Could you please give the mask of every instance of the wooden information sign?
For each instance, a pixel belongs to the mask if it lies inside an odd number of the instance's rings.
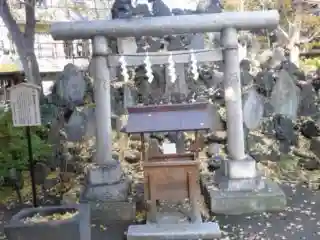
[[[10,88],[10,104],[12,112],[13,124],[15,127],[32,126],[37,126],[41,125],[41,120],[39,98],[39,92],[41,88],[36,85],[28,83],[21,83],[17,85]]]
[[[10,105],[12,113],[13,125],[15,127],[25,127],[26,131],[27,144],[28,148],[29,162],[29,168],[31,179],[32,185],[33,203],[34,207],[37,207],[36,186],[34,166],[33,153],[31,137],[31,126],[37,126],[41,125],[40,107],[39,94],[42,88],[34,84],[26,83],[21,83],[10,88]]]

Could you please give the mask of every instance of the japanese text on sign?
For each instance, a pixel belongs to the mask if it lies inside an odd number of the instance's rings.
[[[26,126],[36,126],[41,125],[41,121],[39,101],[39,90],[35,87],[29,86],[22,84],[20,84],[11,89],[10,94],[10,102],[12,113],[13,125],[17,127]]]

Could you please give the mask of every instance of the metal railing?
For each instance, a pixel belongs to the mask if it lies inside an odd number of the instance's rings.
[[[38,59],[44,58],[55,59],[77,59],[90,58],[91,54],[91,43],[87,40],[80,40],[76,41],[55,42],[49,43],[35,42],[35,53]],[[6,49],[11,54],[15,55],[17,52],[13,44],[11,44],[10,49]],[[5,45],[3,40],[0,40],[0,49],[5,49]]]
[[[92,9],[102,9],[100,10],[110,9],[114,1],[109,0],[111,1],[106,2],[106,1],[103,2],[103,6],[99,6],[99,8],[95,3],[94,5],[96,6],[92,7],[88,7],[88,5],[85,0],[74,0],[71,2],[67,3],[63,1],[49,0],[36,0],[36,7],[39,8],[44,8],[61,9],[72,6],[77,7],[84,7]],[[9,0],[9,4],[14,7],[18,9],[24,8],[25,4],[24,1],[18,0]]]
[[[40,58],[47,58],[58,59],[56,58],[62,59],[60,58],[68,59],[89,58],[91,55],[91,47],[90,42],[85,40],[81,42],[81,40],[76,42],[72,41],[67,41],[60,43],[36,43],[35,46],[35,52],[37,57]]]
[[[105,19],[110,13],[111,8],[114,1],[109,1],[96,4],[95,1],[89,3],[84,0],[76,0],[65,2],[66,1],[48,0],[36,0],[36,12],[39,12],[42,17],[36,20],[45,20],[47,21],[58,20],[60,19],[52,19],[48,16],[52,14],[50,13],[46,14],[44,13],[48,10],[51,12],[52,10],[65,11],[67,15],[70,13],[75,13],[75,15],[85,19]],[[12,9],[15,9],[14,13],[16,18],[23,22],[25,20],[24,15],[25,14],[20,12],[24,10],[25,5],[24,1],[18,0],[9,0]],[[46,18],[49,17],[50,20]]]

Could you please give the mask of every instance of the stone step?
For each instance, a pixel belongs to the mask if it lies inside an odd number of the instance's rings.
[[[140,240],[147,239],[158,240],[162,239],[179,240],[183,240],[187,239],[189,240],[208,239],[212,239],[221,237],[221,232],[218,224],[214,222],[208,222],[204,223],[192,223],[170,224],[155,224],[133,225],[129,226],[127,234],[127,240]]]

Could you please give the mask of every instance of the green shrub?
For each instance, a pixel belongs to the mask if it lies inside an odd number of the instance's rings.
[[[301,59],[300,62],[301,69],[306,72],[318,70],[316,69],[320,68],[320,58],[316,57],[314,58],[309,58]]]
[[[320,46],[320,42],[318,41],[315,41],[311,42],[303,44],[303,45],[302,47],[306,50],[310,50],[314,48],[319,48]]]
[[[14,127],[12,121],[11,111],[9,110],[0,109],[0,176],[7,177],[9,173],[9,168],[15,168],[18,170],[26,170],[28,167],[28,160],[29,162],[26,134],[25,127]],[[45,138],[47,131],[45,127],[39,126],[41,127],[31,127],[31,135],[33,152],[33,156],[35,161],[46,161],[52,152],[51,147],[48,143],[47,145]]]

